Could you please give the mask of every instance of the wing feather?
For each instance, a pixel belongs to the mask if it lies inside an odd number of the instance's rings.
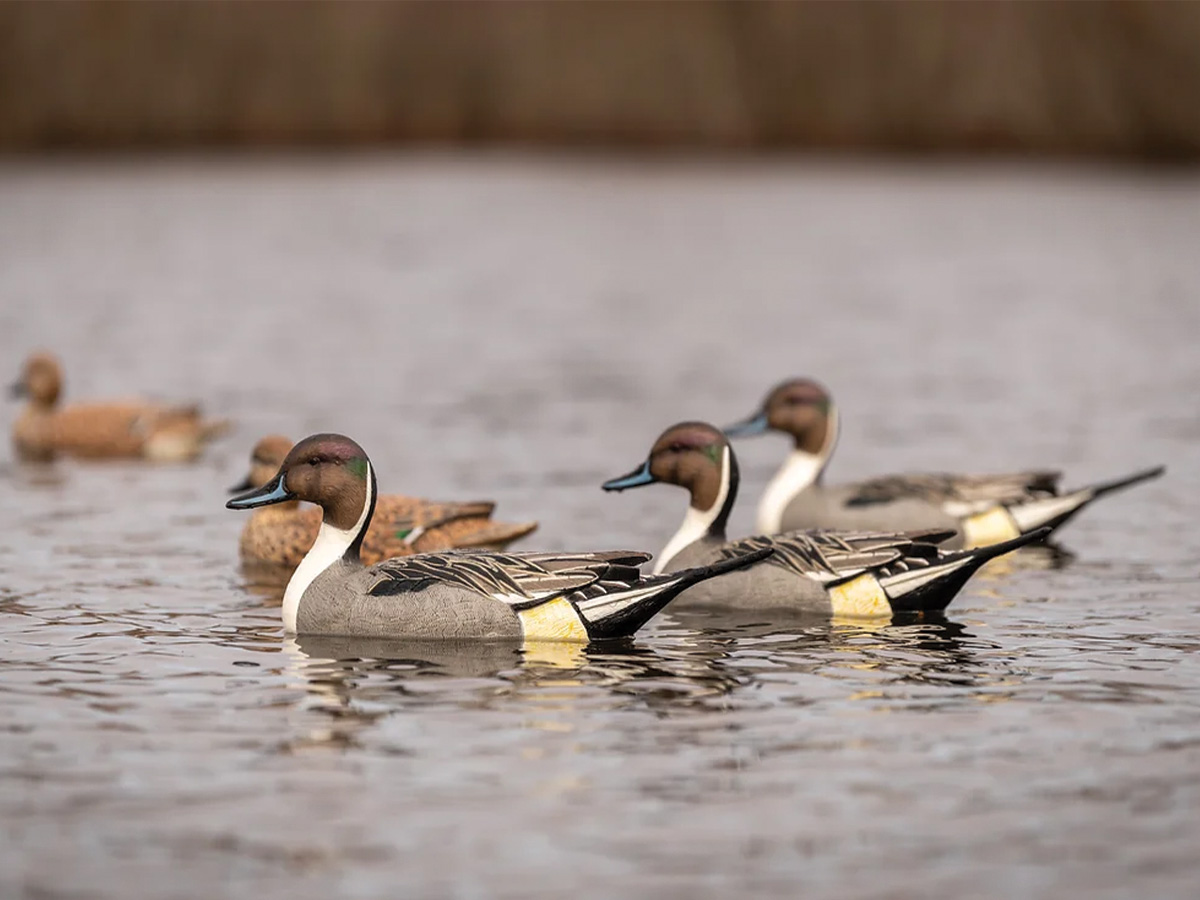
[[[953,507],[955,515],[966,515],[997,504],[1006,505],[1057,495],[1060,472],[1048,470],[1036,470],[1025,472],[975,476],[934,473],[889,476],[862,482],[846,501],[849,506],[861,506],[907,499],[917,499]]]
[[[950,537],[955,532],[931,531],[904,533],[874,532],[846,532],[814,530],[776,535],[760,535],[730,542],[722,548],[722,560],[754,550],[770,548],[776,552],[763,564],[781,567],[792,573],[827,583],[843,581],[869,571],[926,565],[938,555],[937,543]]]
[[[640,575],[637,565],[649,559],[649,554],[626,551],[590,553],[540,552],[514,553],[457,550],[422,554],[386,560],[370,568],[373,579],[367,592],[374,596],[394,596],[419,591],[433,584],[449,584],[506,602],[516,609],[526,608],[585,588],[600,580],[636,582]]]

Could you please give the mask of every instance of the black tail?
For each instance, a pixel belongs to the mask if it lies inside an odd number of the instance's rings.
[[[1165,466],[1161,465],[1146,469],[1125,477],[1095,484],[1083,489],[1092,491],[1093,497],[1098,497],[1149,480],[1159,477],[1165,473]]]
[[[578,602],[578,608],[590,637],[597,640],[631,636],[679,594],[698,583],[723,574],[752,565],[772,555],[774,548],[765,548],[717,562],[711,565],[686,569],[645,579],[631,586]]]
[[[947,554],[926,567],[912,569],[879,578],[887,597],[894,611],[925,611],[945,609],[974,573],[988,561],[1031,543],[1044,539],[1052,529],[1039,528],[1007,541],[974,549]]]
[[[1020,535],[1010,540],[966,551],[961,554],[970,557],[975,564],[973,571],[992,559],[1010,552],[1028,544],[1036,542],[1048,536],[1053,529],[1049,527],[1040,527]]]
[[[1068,521],[1099,497],[1160,476],[1165,470],[1165,466],[1157,466],[1125,477],[1072,490],[1061,495],[1041,498],[1012,506],[1008,510],[1018,528],[1024,533],[1043,526],[1056,529]]]

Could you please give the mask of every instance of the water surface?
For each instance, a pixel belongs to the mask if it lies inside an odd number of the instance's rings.
[[[1193,897],[1200,874],[1200,622],[1196,389],[1200,381],[1200,182],[1191,176],[1062,169],[416,157],[9,163],[0,168],[0,347],[12,375],[26,351],[44,345],[64,356],[70,395],[199,398],[239,428],[194,467],[0,463],[5,537],[0,550],[0,896],[17,898],[584,897]],[[526,547],[661,547],[683,513],[684,496],[668,487],[604,496],[597,483],[638,463],[659,431],[684,417],[728,421],[746,414],[774,381],[796,373],[821,376],[844,411],[834,479],[912,468],[1062,467],[1077,484],[1163,461],[1169,477],[1103,502],[1063,530],[1066,564],[1046,568],[1038,558],[974,579],[941,620],[874,625],[722,615],[663,615],[630,646],[513,648],[283,638],[276,588],[242,574],[235,555],[241,518],[221,506],[260,434],[345,430],[371,452],[383,489],[456,499],[495,498],[503,518],[543,522]],[[745,481],[734,528],[749,529],[754,501],[785,449],[781,439],[738,444]]]

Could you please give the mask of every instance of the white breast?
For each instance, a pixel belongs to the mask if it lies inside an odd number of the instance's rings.
[[[293,574],[286,589],[282,606],[282,617],[285,631],[296,634],[299,605],[304,593],[314,580],[331,565],[341,558],[365,526],[367,517],[372,505],[374,480],[368,462],[366,476],[367,487],[365,502],[358,521],[352,529],[345,530],[334,527],[323,521],[314,543]]]
[[[758,532],[762,534],[775,534],[780,532],[783,514],[790,502],[802,491],[814,483],[825,465],[825,461],[821,456],[794,449],[766,488],[758,506],[756,523]]]
[[[797,449],[793,450],[766,488],[758,506],[756,526],[760,534],[776,534],[782,530],[782,518],[787,507],[796,496],[818,480],[832,453],[837,441],[839,429],[839,420],[836,408],[831,408],[828,415],[825,439],[819,452],[815,454]]]
[[[670,560],[686,547],[707,535],[710,527],[725,505],[730,485],[730,449],[726,446],[723,451],[721,488],[713,506],[707,510],[699,510],[689,505],[680,528],[663,549],[654,565],[653,574],[661,574]]]

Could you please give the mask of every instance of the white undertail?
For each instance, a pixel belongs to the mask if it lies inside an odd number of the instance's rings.
[[[366,472],[366,494],[364,506],[354,527],[348,530],[336,528],[323,520],[314,543],[292,575],[285,592],[282,607],[282,618],[286,633],[296,633],[299,604],[306,590],[315,579],[331,565],[341,558],[363,529],[373,502],[374,480],[369,461]]]
[[[758,506],[756,525],[759,534],[775,534],[780,532],[784,513],[787,507],[796,496],[817,481],[828,462],[836,443],[838,432],[838,416],[836,408],[830,408],[825,439],[819,452],[815,454],[798,449],[793,450],[767,486]]]
[[[699,510],[689,504],[681,526],[659,555],[653,570],[653,574],[661,574],[671,559],[686,547],[705,536],[712,524],[722,511],[729,491],[731,466],[730,459],[730,449],[727,445],[723,451],[721,475],[721,486],[714,504],[707,510]]]

